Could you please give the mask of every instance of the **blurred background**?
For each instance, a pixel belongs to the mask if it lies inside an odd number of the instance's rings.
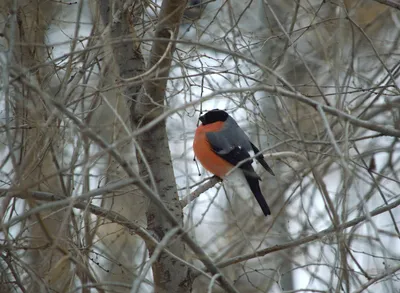
[[[395,0],[366,1],[348,0],[331,1],[327,0],[189,0],[183,8],[183,1],[121,0],[52,1],[44,0],[3,0],[0,4],[0,220],[0,292],[230,292],[218,276],[223,276],[239,292],[400,292],[400,211],[399,162],[400,106],[399,75],[400,3]],[[251,194],[231,194],[215,181],[201,192],[196,189],[209,183],[211,175],[193,160],[192,142],[199,115],[214,108],[224,109],[233,116],[263,153],[276,176],[272,176],[257,165],[262,181],[262,189],[273,214],[265,219]],[[151,192],[159,196],[194,243],[172,233],[177,224],[165,225],[165,211],[154,207]],[[214,274],[191,244],[204,250],[221,274]],[[172,260],[156,259],[157,253],[176,257]],[[176,267],[174,261],[185,267],[185,276],[177,277],[183,271]],[[179,290],[171,291],[168,282],[178,284]]]

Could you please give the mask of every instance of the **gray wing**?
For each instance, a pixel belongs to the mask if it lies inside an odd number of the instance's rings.
[[[208,141],[211,145],[213,149],[217,154],[221,155],[225,155],[232,151],[232,150],[236,148],[240,148],[247,152],[247,153],[252,150],[251,144],[248,137],[242,129],[238,125],[234,119],[230,117],[224,122],[224,127],[218,132],[211,132],[206,134]]]
[[[244,131],[240,128],[234,119],[229,116],[225,123],[223,128],[218,132],[211,132],[206,134],[207,138],[215,153],[227,161],[234,165],[236,165],[240,162],[246,159],[250,158],[249,151],[254,151],[255,154],[260,153],[256,157],[257,161],[263,166],[265,170],[269,172],[270,174],[275,175],[272,170],[265,161],[263,156],[255,145],[251,143],[248,137]],[[252,161],[253,160],[249,160],[250,166]],[[244,167],[248,169],[248,166]]]
[[[240,163],[242,163],[240,167],[245,173],[246,176],[254,177],[259,178],[255,172],[251,165],[252,161],[250,158],[249,150],[251,150],[251,144],[247,136],[243,131],[232,118],[228,117],[228,118],[225,122],[224,126],[220,131],[216,132],[210,132],[206,134],[206,136],[214,152],[219,156],[231,164],[235,166]]]
[[[250,159],[249,151],[252,146],[247,136],[232,118],[229,117],[221,131],[212,133],[212,132],[206,134],[208,140],[214,152],[220,157],[231,164],[235,166],[241,163],[240,168],[243,172],[246,179],[257,200],[262,208],[265,215],[270,214],[269,208],[261,192],[258,181],[261,179],[256,173],[252,166],[253,160]]]

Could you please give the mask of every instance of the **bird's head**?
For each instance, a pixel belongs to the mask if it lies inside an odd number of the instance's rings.
[[[213,110],[207,112],[203,115],[199,117],[199,119],[202,123],[204,125],[211,124],[217,122],[222,122],[226,121],[229,116],[228,113],[222,110],[217,109],[213,109]]]

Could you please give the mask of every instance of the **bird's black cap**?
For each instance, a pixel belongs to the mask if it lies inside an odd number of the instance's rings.
[[[217,122],[222,122],[226,121],[229,116],[230,115],[226,112],[222,110],[217,109],[213,109],[213,110],[207,112],[203,115],[199,117],[199,119],[202,123],[204,125],[211,124]]]

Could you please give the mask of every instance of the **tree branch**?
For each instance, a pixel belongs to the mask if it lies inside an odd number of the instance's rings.
[[[381,3],[381,4],[389,6],[394,8],[400,10],[400,2],[395,0],[373,0],[380,3]]]
[[[354,293],[359,293],[363,292],[370,286],[376,282],[381,280],[395,273],[400,270],[400,266],[397,266],[393,268],[388,270],[385,272],[379,275],[378,275],[362,285],[360,288],[353,292]]]
[[[216,185],[218,182],[222,182],[221,181],[220,177],[214,176],[210,178],[209,181],[199,187],[188,195],[179,201],[183,208],[184,207],[201,195],[201,194],[205,192]]]
[[[255,252],[228,259],[224,261],[217,263],[217,265],[220,269],[230,265],[251,259],[264,256],[271,253],[297,247],[304,244],[309,243],[327,236],[332,233],[336,233],[345,229],[359,224],[369,218],[365,215],[366,216],[361,216],[349,221],[339,225],[336,230],[334,227],[328,228],[320,232],[302,238],[297,240],[259,250]],[[370,212],[371,217],[378,215],[393,209],[400,205],[400,198],[390,204],[380,207]]]

